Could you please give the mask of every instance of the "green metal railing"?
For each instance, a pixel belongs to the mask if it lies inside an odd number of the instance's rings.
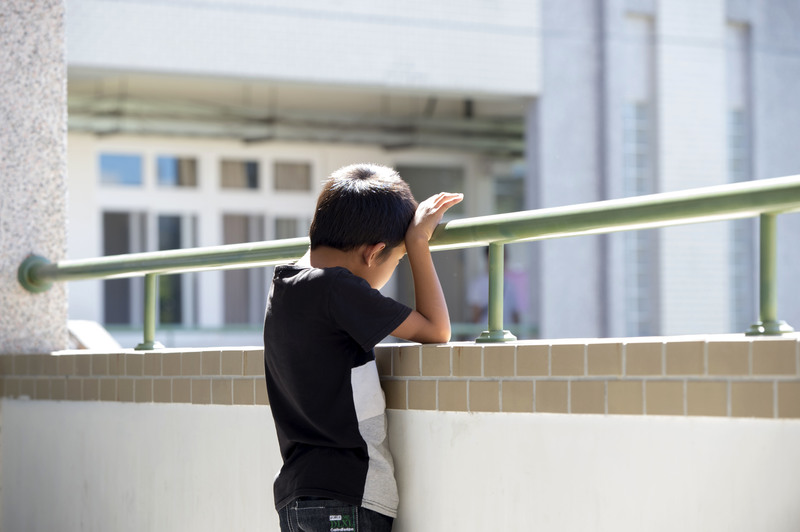
[[[776,215],[800,210],[800,175],[561,207],[455,220],[439,225],[431,240],[431,249],[436,251],[489,245],[489,328],[475,341],[482,342],[500,342],[515,339],[503,326],[503,246],[509,243],[725,220],[753,217],[760,217],[760,292],[759,321],[746,333],[754,335],[778,335],[794,330],[777,316],[776,253]],[[155,339],[157,296],[157,279],[159,275],[218,269],[254,267],[284,263],[301,257],[309,247],[307,237],[264,242],[111,256],[92,259],[51,262],[42,257],[31,255],[19,267],[18,278],[23,287],[32,292],[47,291],[53,282],[89,279],[106,279],[139,276],[145,276],[144,340],[136,349],[153,349],[161,346]]]

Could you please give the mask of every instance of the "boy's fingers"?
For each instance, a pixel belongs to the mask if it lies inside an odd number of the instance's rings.
[[[432,197],[435,206],[438,207],[445,206],[443,205],[451,206],[458,203],[463,200],[463,194],[459,193],[452,193],[442,192]]]
[[[446,196],[441,197],[438,206],[441,208],[448,209],[453,206],[459,203],[463,200],[463,194],[449,194]]]

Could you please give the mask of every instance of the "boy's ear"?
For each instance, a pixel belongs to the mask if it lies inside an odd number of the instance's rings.
[[[386,248],[386,243],[381,242],[371,245],[365,245],[362,252],[363,259],[365,264],[369,267],[373,266],[379,262],[379,257],[381,252]]]

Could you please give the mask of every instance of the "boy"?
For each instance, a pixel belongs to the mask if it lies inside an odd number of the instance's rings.
[[[267,388],[284,464],[274,483],[275,502],[283,531],[389,531],[396,516],[398,499],[391,455],[388,448],[384,397],[380,387],[373,347],[388,335],[423,343],[449,342],[450,324],[446,305],[427,243],[445,211],[463,199],[461,194],[440,193],[417,205],[407,184],[390,168],[362,163],[340,169],[328,178],[320,195],[310,230],[311,245],[308,253],[296,263],[276,267],[265,315],[264,335]],[[416,311],[378,292],[386,284],[403,255],[407,253],[415,281]]]

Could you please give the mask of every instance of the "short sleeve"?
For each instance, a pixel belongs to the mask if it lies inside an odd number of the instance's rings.
[[[369,351],[399,326],[408,316],[413,311],[410,307],[382,294],[377,290],[373,288],[364,280],[344,270],[333,284],[329,301],[329,307],[333,320],[359,344],[365,351]]]

